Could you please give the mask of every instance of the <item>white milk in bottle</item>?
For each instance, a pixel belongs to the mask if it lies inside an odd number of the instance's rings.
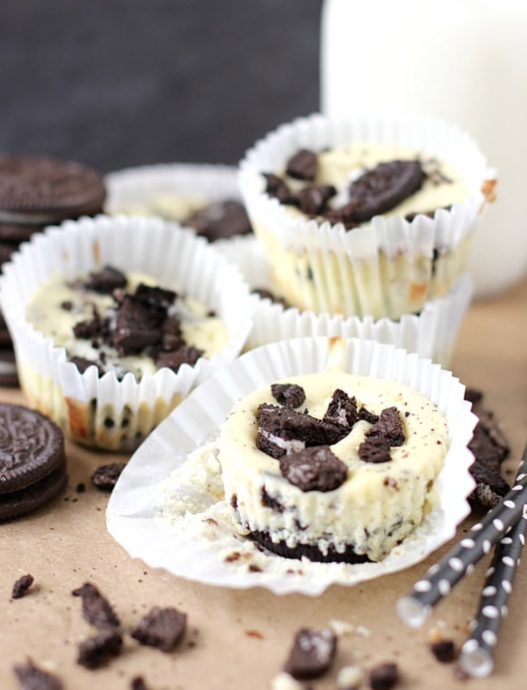
[[[488,206],[476,229],[469,268],[475,283],[477,297],[490,296],[516,283],[527,272],[527,0],[325,0],[322,17],[321,54],[321,111],[332,117],[368,112],[411,112],[439,117],[462,127],[476,139],[489,164],[498,171],[497,200]]]

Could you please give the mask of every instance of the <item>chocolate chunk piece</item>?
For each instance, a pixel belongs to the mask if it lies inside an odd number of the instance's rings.
[[[314,216],[321,214],[326,207],[327,203],[336,193],[336,188],[331,185],[312,185],[306,187],[298,192],[297,195],[300,210],[307,215]]]
[[[305,413],[301,413],[291,409],[263,403],[259,407],[256,415],[258,428],[256,444],[258,448],[272,457],[279,458],[287,452],[297,452],[306,447],[316,446],[331,445],[338,442],[348,434],[349,430],[313,417]]]
[[[369,679],[372,690],[391,690],[397,683],[399,679],[399,672],[397,664],[393,663],[384,663],[379,665],[371,670]]]
[[[307,448],[299,452],[282,455],[279,460],[280,470],[282,474],[289,482],[305,492],[317,490],[323,492],[331,491],[338,488],[345,481],[347,474],[347,467],[332,451],[327,445]]]
[[[295,205],[299,204],[296,198],[291,192],[288,186],[279,176],[269,173],[263,173],[266,180],[266,192],[269,196],[277,198],[283,204]]]
[[[387,440],[384,436],[367,436],[364,441],[360,445],[358,451],[359,458],[364,462],[375,463],[380,463],[389,462],[391,459],[390,450],[390,446]]]
[[[352,183],[349,190],[349,201],[346,207],[349,219],[358,223],[370,220],[374,216],[382,214],[394,208],[405,199],[420,189],[426,176],[419,160],[395,160],[382,163],[364,174]]]
[[[289,408],[297,408],[305,402],[306,397],[304,389],[300,386],[296,384],[288,384],[290,383],[280,384],[276,383],[271,385],[271,393],[278,403]]]
[[[301,149],[288,160],[286,166],[286,174],[295,179],[311,181],[316,178],[318,162],[316,154],[308,149]]]
[[[132,631],[131,636],[142,644],[155,647],[165,652],[170,652],[182,638],[186,628],[186,623],[187,615],[172,607],[166,608],[154,607],[146,616],[141,619],[135,629]]]
[[[28,591],[34,581],[34,577],[30,574],[27,574],[17,579],[13,586],[11,597],[14,599],[18,599],[23,597]]]
[[[405,436],[399,413],[396,407],[391,407],[382,410],[381,414],[378,419],[366,434],[367,438],[377,437],[381,436],[385,438],[389,446],[399,446],[403,444],[405,440]]]
[[[96,627],[103,629],[110,628],[119,628],[120,622],[108,601],[92,583],[86,583],[72,592],[73,596],[79,596],[82,600],[82,615],[85,620]]]
[[[327,409],[324,415],[323,420],[346,428],[350,430],[359,419],[358,414],[356,400],[354,397],[350,398],[346,392],[340,389],[336,389],[333,394]]]
[[[329,669],[336,653],[337,645],[337,637],[331,629],[302,628],[296,633],[290,653],[283,670],[298,680],[318,678]]]
[[[88,280],[84,282],[84,288],[101,294],[111,294],[116,289],[125,287],[127,283],[127,280],[125,275],[117,269],[107,265],[99,273],[91,273]]]
[[[370,412],[367,408],[363,406],[358,410],[358,414],[359,420],[363,420],[373,425],[379,420],[379,415]]]
[[[160,309],[160,313],[164,318],[166,315],[166,311],[174,302],[177,296],[176,292],[156,286],[151,286],[141,283],[137,286],[133,296],[136,301]]]
[[[83,641],[79,646],[77,663],[89,669],[97,668],[113,657],[118,656],[121,651],[122,645],[122,637],[118,630],[114,628],[103,629],[97,634]]]
[[[99,466],[92,475],[91,480],[92,484],[100,491],[111,492],[113,489],[120,475],[126,466],[126,463],[122,462],[116,462]]]
[[[14,667],[14,672],[18,679],[20,690],[63,690],[63,685],[59,678],[51,674],[40,669],[29,659],[26,665],[18,665]]]
[[[466,389],[465,398],[473,402],[472,411],[478,416],[479,421],[474,430],[473,436],[467,447],[474,453],[475,461],[469,470],[476,482],[476,487],[468,499],[472,506],[486,509],[494,507],[509,491],[510,487],[506,480],[501,476],[501,464],[508,455],[510,451],[509,445],[492,413],[484,407],[482,393],[473,389]]]
[[[233,200],[227,200],[213,203],[212,203],[189,216],[181,224],[193,228],[197,234],[206,237],[209,242],[213,242],[220,239],[224,239],[239,235],[245,235],[251,233],[252,229],[248,215],[244,207],[240,202]]]
[[[442,641],[435,642],[430,645],[430,649],[431,651],[438,661],[445,663],[452,662],[455,658],[455,646],[453,640],[440,640]]]
[[[204,353],[203,351],[193,346],[184,346],[175,351],[165,352],[161,352],[157,357],[155,361],[158,368],[166,367],[173,370],[176,373],[184,363],[193,366]]]
[[[149,690],[143,678],[139,676],[138,676],[134,678],[133,678],[130,685],[131,690]]]

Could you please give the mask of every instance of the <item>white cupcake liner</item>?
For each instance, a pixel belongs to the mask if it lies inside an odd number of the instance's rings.
[[[402,314],[420,311],[425,301],[445,295],[466,266],[471,232],[485,201],[482,187],[495,177],[474,141],[458,128],[435,119],[413,116],[398,116],[338,121],[316,114],[281,126],[250,148],[240,166],[239,181],[242,194],[255,231],[260,238],[272,267],[272,279],[290,303],[319,312],[339,313],[346,315],[399,318]],[[432,219],[421,213],[410,222],[401,217],[374,217],[369,225],[348,231],[341,224],[319,223],[291,213],[288,208],[266,194],[263,172],[275,172],[283,169],[288,158],[302,147],[317,151],[341,146],[353,141],[389,143],[408,146],[450,163],[465,181],[470,194],[463,203],[453,204],[450,210],[439,209]],[[432,271],[434,249],[437,254]]]
[[[77,441],[98,447],[119,450],[134,449],[145,437],[193,387],[238,355],[251,328],[253,304],[248,287],[240,272],[203,239],[173,223],[160,220],[120,216],[111,218],[101,215],[94,219],[83,218],[78,221],[67,221],[30,238],[3,268],[0,284],[0,304],[14,343],[21,384],[31,403],[60,424],[66,433]],[[67,362],[65,348],[54,346],[52,340],[35,331],[25,318],[25,306],[32,293],[52,277],[61,276],[69,280],[102,268],[107,263],[125,271],[140,271],[155,278],[160,286],[182,292],[205,304],[217,313],[227,327],[228,339],[226,345],[209,359],[200,358],[194,367],[183,364],[177,373],[165,368],[143,376],[139,383],[130,372],[120,382],[112,371],[98,377],[95,367],[91,367],[82,374],[73,363]]]
[[[236,168],[223,165],[174,163],[135,167],[109,173],[105,178],[107,193],[105,212],[110,214],[136,212],[142,215],[149,215],[153,213],[153,208],[164,201],[169,205],[171,199],[176,204],[181,201],[180,212],[174,207],[170,220],[181,221],[191,212],[212,202],[221,201],[228,199],[241,200]]]
[[[371,316],[346,318],[340,315],[318,314],[308,310],[303,312],[295,307],[286,308],[268,298],[254,297],[256,304],[253,317],[254,324],[245,346],[246,351],[272,342],[307,336],[339,336],[371,340],[396,346],[415,353],[424,358],[429,358],[445,367],[449,365],[458,331],[473,294],[473,283],[468,273],[464,273],[457,280],[446,296],[425,303],[420,314],[405,314],[397,321],[386,318],[375,320]],[[261,288],[273,290],[266,261],[257,239],[236,238],[221,246],[221,250],[230,260],[238,265],[252,289]]]
[[[278,594],[295,592],[316,596],[333,583],[351,585],[414,565],[455,535],[457,525],[470,511],[467,499],[475,484],[468,470],[474,459],[467,447],[477,420],[464,396],[464,386],[449,372],[437,365],[389,345],[367,341],[320,338],[298,339],[271,344],[245,354],[202,384],[160,425],[133,455],[114,489],[107,510],[107,528],[132,557],[140,558],[152,567],[161,567],[175,575],[207,584],[239,588],[263,586]],[[382,561],[355,565],[292,560],[261,551],[250,541],[238,537],[225,500],[221,496],[221,479],[208,469],[206,463],[194,464],[194,475],[185,472],[193,464],[188,455],[216,437],[225,418],[235,403],[258,387],[286,377],[329,369],[399,381],[414,388],[432,399],[446,416],[451,444],[438,480],[439,502],[420,526]],[[186,507],[171,524],[167,516],[167,490],[176,491]]]

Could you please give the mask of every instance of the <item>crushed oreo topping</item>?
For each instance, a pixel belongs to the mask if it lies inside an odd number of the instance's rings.
[[[292,307],[291,306],[286,299],[275,294],[269,290],[265,288],[256,288],[252,290],[252,293],[259,295],[263,299],[268,299],[272,302],[277,304],[281,304],[285,309]]]
[[[310,185],[299,191],[296,196],[300,210],[307,215],[314,216],[321,214],[326,208],[328,201],[336,195],[337,191],[335,187],[331,185],[324,185]]]
[[[399,672],[397,664],[389,662],[391,663],[384,663],[377,666],[371,670],[369,679],[371,690],[390,690],[399,682]]]
[[[78,649],[77,663],[89,669],[95,669],[102,665],[111,658],[119,655],[122,647],[122,636],[116,628],[101,629],[97,634],[81,642]]]
[[[90,366],[95,366],[100,376],[102,374],[101,369],[98,363],[79,356],[74,356],[69,358],[69,361],[75,364],[82,375]]]
[[[49,673],[40,669],[33,663],[30,658],[25,665],[16,665],[13,670],[18,679],[20,690],[63,690],[63,685],[60,679]]]
[[[303,680],[317,678],[323,675],[330,667],[336,654],[337,644],[337,637],[331,629],[302,628],[296,633],[290,653],[283,670],[298,680]]]
[[[286,166],[286,174],[295,179],[310,181],[316,179],[318,163],[317,155],[313,152],[307,149],[301,149],[288,160]]]
[[[83,283],[84,289],[103,294],[111,294],[116,289],[122,288],[126,287],[127,281],[126,276],[118,270],[110,266],[106,265],[99,273],[91,273],[88,279]]]
[[[456,653],[454,642],[451,640],[441,640],[431,644],[430,649],[432,653],[436,658],[439,662],[446,663],[453,661],[456,657]]]
[[[279,176],[269,173],[263,173],[266,180],[266,193],[270,196],[278,199],[281,203],[286,204],[295,205],[298,203],[288,186]]]
[[[396,407],[391,407],[383,410],[377,420],[366,434],[366,438],[378,437],[382,436],[387,442],[390,447],[395,446],[399,446],[403,444],[405,440],[405,436],[399,413]]]
[[[373,425],[379,420],[379,415],[371,412],[364,406],[358,410],[358,414],[359,420],[367,421],[369,423]]]
[[[118,479],[126,466],[126,463],[122,462],[117,462],[101,465],[96,469],[91,478],[92,483],[99,491],[111,492],[115,486]]]
[[[336,489],[342,485],[347,475],[347,467],[332,451],[328,446],[319,446],[317,447],[310,447],[298,452],[284,455],[280,457],[279,462],[280,470],[285,479],[304,492],[315,491],[327,492]]]
[[[483,403],[483,394],[479,391],[472,389],[467,389],[464,397],[473,403],[472,410],[479,419],[468,447],[474,453],[475,459],[469,470],[476,482],[476,487],[469,497],[469,501],[473,507],[488,509],[493,507],[510,491],[510,486],[501,475],[501,464],[508,456],[510,452],[510,447],[501,429],[492,412],[486,409]]]
[[[13,599],[18,599],[24,597],[33,583],[35,578],[30,574],[22,576],[16,580],[13,586],[11,597]]]
[[[166,652],[170,652],[181,639],[185,631],[187,616],[183,613],[172,607],[166,608],[154,607],[145,617],[141,619],[134,630],[132,631],[131,636],[142,644],[154,647]]]
[[[304,389],[300,386],[296,384],[289,384],[291,383],[280,384],[276,383],[271,385],[271,393],[278,403],[288,408],[297,408],[305,402],[306,397]]]
[[[131,690],[148,690],[148,686],[146,684],[144,680],[141,676],[137,676],[132,679],[130,685]]]
[[[256,415],[258,431],[256,444],[258,448],[272,457],[279,458],[287,452],[296,452],[306,447],[326,445],[333,445],[349,434],[349,429],[313,417],[306,413],[301,413],[291,409],[263,403],[258,408]]]
[[[251,233],[252,229],[248,215],[244,207],[240,202],[233,200],[226,200],[224,201],[214,202],[190,215],[181,224],[193,228],[197,234],[206,237],[209,242],[227,238],[238,235],[243,235]]]
[[[203,350],[198,349],[193,346],[184,346],[175,351],[165,352],[159,353],[155,360],[156,364],[159,368],[165,367],[170,369],[177,373],[180,367],[184,364],[194,365],[200,357],[204,354]]]
[[[333,394],[327,409],[322,420],[351,429],[358,420],[358,415],[356,399],[351,397],[344,391],[340,389],[336,389]]]
[[[391,460],[390,449],[390,445],[384,436],[373,436],[372,437],[368,437],[359,445],[358,454],[360,459],[365,462],[378,464],[388,462]]]
[[[120,622],[108,601],[92,583],[86,583],[72,592],[73,596],[79,596],[82,600],[82,617],[89,623],[100,629],[119,628]]]

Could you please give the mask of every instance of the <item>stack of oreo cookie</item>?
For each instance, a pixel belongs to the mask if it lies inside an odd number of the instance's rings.
[[[77,163],[48,157],[28,156],[6,156],[0,156],[0,266],[9,260],[22,242],[29,240],[33,233],[40,232],[48,225],[60,224],[64,219],[76,219],[82,216],[101,213],[106,196],[103,177],[94,170]],[[18,386],[15,360],[9,332],[0,311],[0,386]]]

